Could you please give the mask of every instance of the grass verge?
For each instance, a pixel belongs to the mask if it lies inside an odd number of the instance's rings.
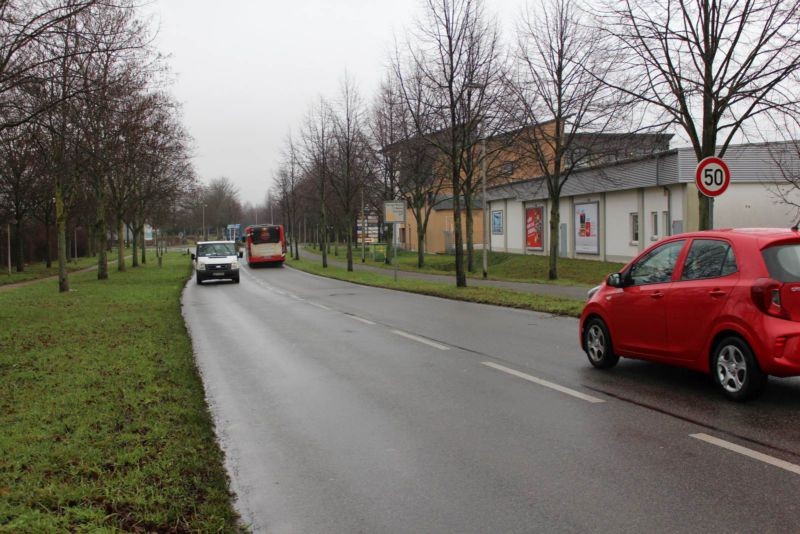
[[[60,295],[50,284],[36,284],[0,294],[0,516],[0,531],[17,532],[83,531],[228,532],[239,530],[227,483],[222,454],[215,439],[201,381],[195,367],[190,341],[180,311],[180,292],[190,273],[189,262],[179,254],[168,254],[161,269],[153,259],[146,266],[120,273],[112,270],[110,280],[97,281],[93,272],[77,274],[70,280],[74,291]]]
[[[488,265],[489,279],[497,280],[562,285],[575,285],[592,287],[600,283],[609,274],[618,272],[625,266],[621,263],[565,258],[559,258],[558,263],[559,279],[554,281],[548,279],[549,261],[547,256],[514,254],[493,251],[488,253]],[[417,253],[409,251],[398,251],[398,266],[400,270],[437,274],[453,274],[455,270],[455,256],[444,254],[425,254],[425,265],[421,270],[417,266]],[[477,272],[467,273],[468,277],[481,278],[482,251],[475,250],[475,259]],[[367,254],[367,264],[372,266],[393,269],[382,260],[374,261],[370,250]],[[340,246],[338,259],[344,261],[345,257],[344,246]],[[320,254],[319,250],[312,247],[305,247],[308,252]],[[361,249],[354,249],[354,256],[360,261]]]
[[[524,293],[494,287],[474,287],[458,288],[449,283],[443,283],[401,279],[394,281],[393,276],[361,271],[349,272],[342,268],[331,266],[324,268],[316,262],[301,259],[299,260],[289,260],[287,264],[298,269],[314,274],[359,284],[398,290],[458,300],[503,306],[568,316],[578,317],[582,311],[584,302],[576,299]]]

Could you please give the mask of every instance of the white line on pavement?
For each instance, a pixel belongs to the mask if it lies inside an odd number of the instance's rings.
[[[551,382],[492,362],[480,362],[484,365],[506,373],[554,390],[564,393],[591,403],[604,403],[605,400],[585,394],[581,392]]]
[[[434,342],[424,338],[398,330],[392,330],[392,333],[430,346],[436,348],[440,350],[451,350],[448,346]]]
[[[363,323],[369,325],[374,325],[377,324],[369,320],[359,317],[355,315],[347,314],[345,314],[346,316]]]
[[[715,437],[702,433],[698,433],[689,435],[694,438],[743,455],[793,473],[800,474],[800,466],[756,451]]]
[[[315,302],[310,302],[309,300],[309,304],[310,304],[321,309],[329,311],[332,309],[326,306]]]

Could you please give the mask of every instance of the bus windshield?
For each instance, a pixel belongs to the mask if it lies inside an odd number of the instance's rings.
[[[272,243],[280,243],[280,228],[276,226],[274,227],[253,228],[251,236],[253,244]]]

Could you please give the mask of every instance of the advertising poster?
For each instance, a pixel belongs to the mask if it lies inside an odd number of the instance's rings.
[[[544,207],[533,207],[526,209],[526,242],[528,248],[539,250],[543,250],[544,246],[543,239],[543,219]]]
[[[492,212],[491,225],[491,230],[493,235],[503,235],[503,211],[497,210]]]
[[[588,203],[575,204],[575,252],[585,254],[599,254],[599,222],[598,218],[599,206],[597,202]]]

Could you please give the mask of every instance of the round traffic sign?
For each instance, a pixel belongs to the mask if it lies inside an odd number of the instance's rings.
[[[721,195],[729,187],[731,176],[730,171],[726,163],[720,158],[714,156],[705,158],[699,162],[696,169],[695,181],[700,192],[709,197],[715,197]]]

